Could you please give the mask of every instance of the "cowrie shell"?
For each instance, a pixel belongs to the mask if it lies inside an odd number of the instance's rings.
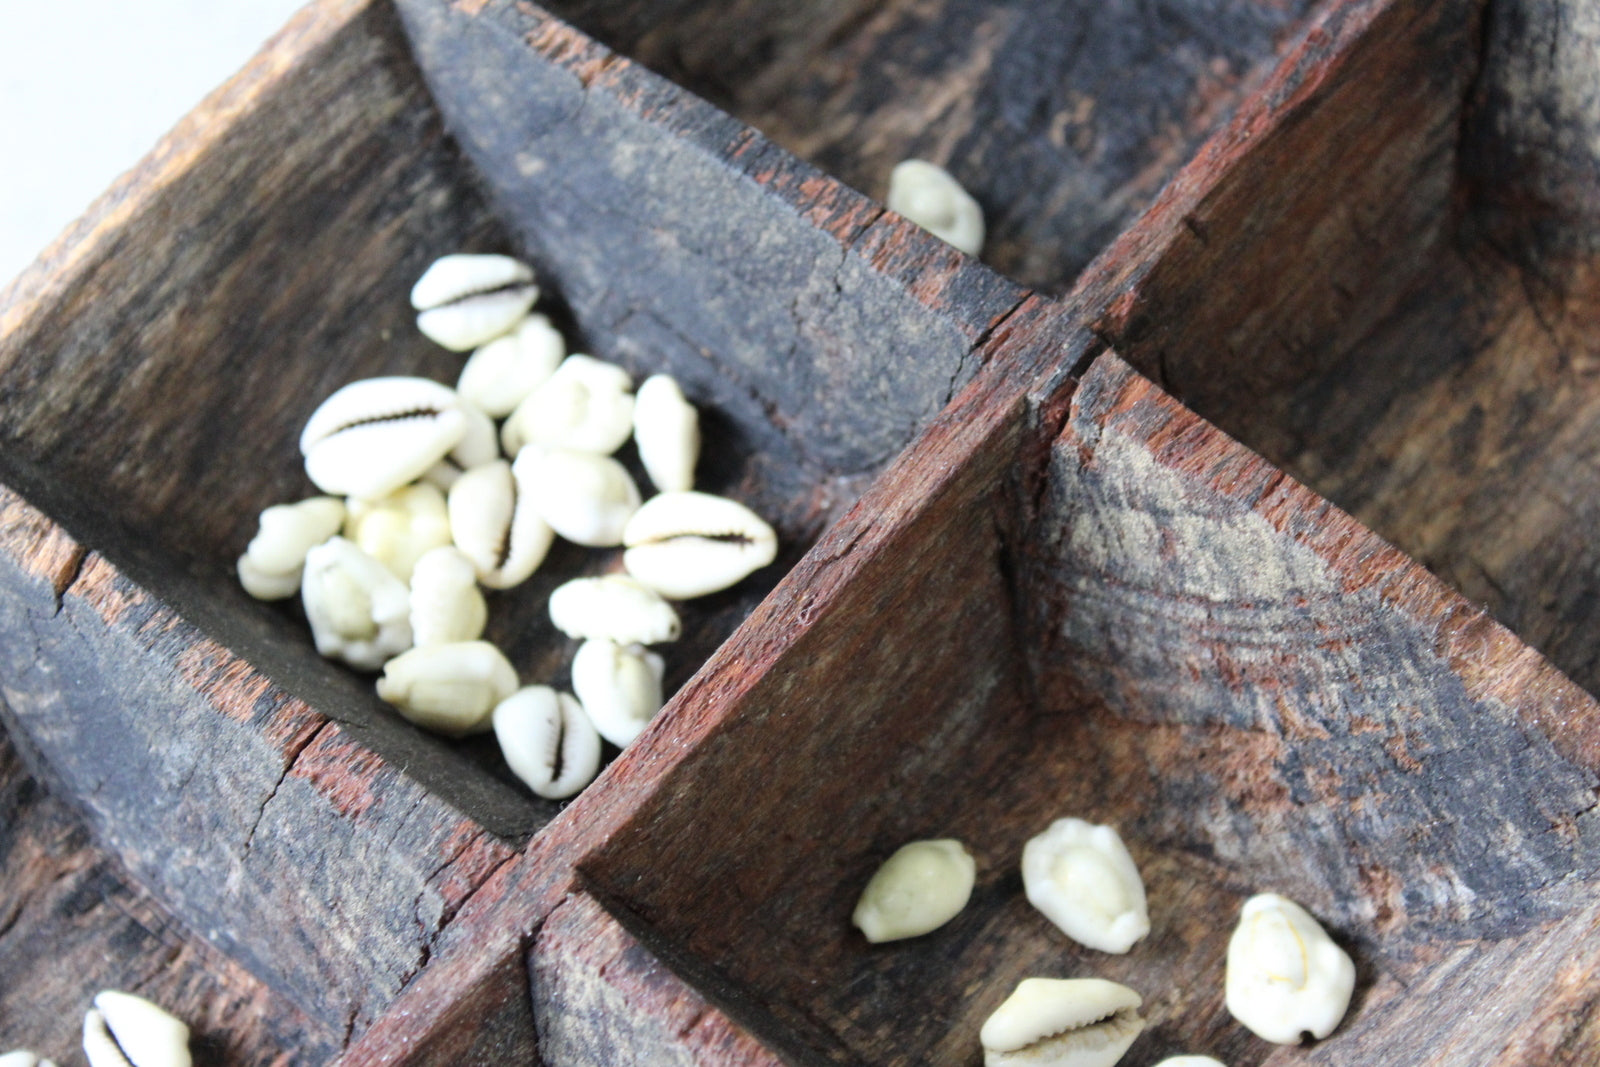
[[[1228,1067],[1224,1063],[1212,1057],[1203,1055],[1181,1055],[1166,1058],[1154,1065],[1154,1067]]]
[[[86,1013],[83,1026],[83,1048],[91,1067],[190,1067],[192,1061],[188,1046],[190,1034],[188,1026],[146,999],[118,991],[102,991],[93,998],[94,1007]]]
[[[451,544],[428,551],[417,560],[410,581],[410,621],[415,646],[476,640],[481,636],[487,620],[487,604],[478,588],[475,566],[465,555]]]
[[[662,492],[691,490],[701,443],[697,411],[685,398],[678,384],[669,375],[657,374],[647,378],[640,386],[635,397],[633,433],[641,462],[655,487]]]
[[[1135,991],[1116,983],[1098,979],[1054,979],[1028,978],[1020,982],[1016,990],[985,1022],[979,1034],[988,1067],[1108,1067],[1118,1061],[1144,1027],[1136,1010],[1143,1000]]]
[[[345,518],[345,506],[338,498],[319,496],[291,504],[273,505],[260,513],[257,533],[237,563],[241,583],[251,596],[265,600],[282,599],[295,595],[299,590],[307,551],[339,532]]]
[[[592,547],[608,547],[621,544],[626,523],[639,508],[641,495],[625,468],[613,458],[569,450],[528,447],[519,453],[512,467],[520,490],[532,500],[539,515],[557,534],[577,544]]]
[[[681,633],[681,624],[674,609],[654,591],[622,574],[570,580],[553,591],[548,604],[551,621],[569,637],[580,640],[607,639],[621,645],[647,645],[676,640]]]
[[[40,1059],[37,1054],[27,1049],[18,1049],[7,1052],[0,1056],[0,1067],[56,1067],[53,1061],[46,1059]]]
[[[508,767],[536,794],[547,799],[564,799],[577,793],[597,776],[601,755],[600,738],[577,698],[540,685],[522,688],[495,707],[491,722]]]
[[[1022,856],[1022,871],[1026,898],[1068,936],[1088,947],[1111,953],[1124,953],[1150,930],[1145,891],[1135,864],[1114,827],[1096,826],[1078,818],[1056,819],[1047,830],[1025,843]]]
[[[456,546],[470,559],[485,587],[502,590],[517,585],[531,575],[543,561],[554,540],[554,531],[540,516],[534,499],[526,487],[527,475],[514,473],[512,465],[500,459],[463,473],[452,486],[447,502],[451,532]]]
[[[465,363],[456,386],[457,393],[493,418],[505,418],[537,387],[551,376],[566,355],[565,339],[543,314],[526,315],[511,332],[478,348]]]
[[[451,532],[444,494],[436,487],[424,483],[404,487],[376,501],[350,500],[343,531],[344,537],[385,566],[403,582],[409,582],[416,562],[425,552],[451,543]]]
[[[419,313],[417,323],[419,330],[440,345],[454,351],[467,351],[502,335],[516,325],[534,304],[539,293],[531,267],[511,257],[499,255],[451,254],[436,260],[415,284],[411,293],[411,304]]]
[[[1305,1031],[1320,1039],[1331,1033],[1343,1018],[1353,990],[1355,971],[1350,957],[1332,941],[1315,918],[1294,902],[1274,893],[1254,895],[1243,904],[1238,924],[1228,945],[1224,996],[1229,1012],[1241,1023],[1265,1040],[1283,1044],[1298,1044]]]
[[[359,670],[377,670],[387,660],[412,646],[412,635],[409,621],[410,599],[408,588],[390,570],[344,538],[336,536],[308,551],[302,589],[302,600],[318,652],[327,657],[340,659]]]
[[[625,747],[638,736],[663,705],[662,690],[664,663],[661,657],[636,644],[623,646],[609,639],[599,638],[585,641],[574,656],[571,667],[572,687],[599,735],[620,748]]]
[[[325,493],[370,500],[382,497],[417,479],[457,446],[466,434],[470,420],[450,388],[426,379],[409,377],[381,377],[352,382],[333,393],[313,413],[299,439],[309,478]]]
[[[956,916],[967,904],[975,881],[976,863],[960,842],[951,839],[914,841],[898,849],[872,876],[862,893],[852,915],[852,922],[872,944],[917,936],[932,931]]]
[[[905,160],[892,169],[885,206],[967,254],[976,256],[981,249],[985,233],[984,222],[980,206],[948,172],[934,164],[921,160]]]
[[[379,697],[395,707],[403,717],[423,728],[454,738],[487,728],[494,707],[517,690],[516,671],[496,646],[481,640],[420,646],[390,660],[376,686]]]
[[[774,560],[778,541],[772,527],[744,505],[728,499],[694,491],[661,493],[641,506],[629,520],[623,532],[624,565],[630,575],[671,599],[689,599],[726,589]]]
[[[632,434],[634,409],[631,378],[624,369],[583,354],[569,355],[553,374],[524,398],[502,428],[501,439],[505,454],[515,456],[528,444],[606,455],[615,452]]]

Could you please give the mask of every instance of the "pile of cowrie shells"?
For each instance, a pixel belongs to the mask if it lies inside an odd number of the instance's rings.
[[[96,994],[83,1022],[82,1046],[90,1067],[191,1067],[190,1033],[188,1026],[150,1001],[122,991],[107,990]],[[0,1067],[55,1067],[54,1061],[40,1057],[29,1049],[15,1049],[0,1056]]]
[[[1354,963],[1307,911],[1281,895],[1263,892],[1245,902],[1227,950],[1224,1003],[1234,1018],[1260,1037],[1279,1044],[1298,1044],[1304,1032],[1323,1039],[1337,1027],[1349,1005],[1354,983]],[[1145,888],[1134,861],[1114,827],[1063,817],[1024,844],[1021,863],[1025,897],[1063,933],[1088,948],[1122,955],[1151,930]],[[1125,986],[1099,979],[1026,978],[986,1022],[979,1033],[987,1067],[1112,1067],[1143,1030],[1140,994]],[[944,925],[965,907],[975,883],[976,864],[961,842],[951,839],[916,841],[901,847],[875,873],[861,895],[851,920],[872,944],[916,936]],[[1225,1067],[1206,1056],[1181,1056],[1165,1059],[1155,1067]]]
[[[777,534],[747,506],[693,489],[700,447],[699,414],[670,376],[652,375],[636,389],[627,370],[584,354],[568,354],[565,341],[546,316],[531,311],[540,294],[531,267],[508,256],[455,254],[436,260],[411,290],[419,330],[452,351],[471,351],[455,387],[418,377],[380,377],[351,382],[327,398],[309,418],[299,441],[308,477],[324,495],[263,510],[258,532],[237,564],[241,584],[257,599],[301,598],[317,651],[360,670],[381,671],[377,694],[414,724],[453,738],[493,730],[510,769],[538,795],[552,800],[573,796],[598,774],[602,738],[621,748],[633,740],[662,706],[663,659],[646,647],[676,640],[682,627],[672,603],[724,590],[776,558]],[[624,573],[574,579],[554,590],[548,605],[554,626],[581,643],[571,662],[572,695],[521,681],[503,652],[482,638],[489,613],[483,590],[509,590],[534,574],[558,536],[589,548],[621,547]],[[628,470],[613,456],[630,438],[657,494],[645,501]]]

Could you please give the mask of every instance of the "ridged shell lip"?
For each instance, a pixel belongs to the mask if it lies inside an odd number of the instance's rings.
[[[414,285],[409,300],[416,311],[424,311],[474,297],[508,290],[535,289],[533,271],[529,266],[509,256],[493,254],[451,254],[436,260]]]

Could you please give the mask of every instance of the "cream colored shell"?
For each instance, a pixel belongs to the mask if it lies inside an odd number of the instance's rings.
[[[477,584],[476,571],[471,561],[454,546],[446,545],[431,550],[418,559],[412,574],[410,586],[410,620],[415,646],[476,640],[482,635],[487,619],[487,604]]]
[[[606,575],[598,577],[573,579],[553,590],[548,605],[551,621],[569,637],[582,640],[602,638],[624,645],[647,645],[676,640],[681,633],[681,623],[674,609],[658,594],[625,575]]]
[[[345,538],[384,565],[403,582],[409,582],[416,562],[426,552],[451,543],[451,532],[444,494],[433,485],[422,483],[406,486],[378,500],[368,501],[353,499],[349,502],[343,533]]]
[[[637,644],[621,645],[604,637],[585,641],[574,656],[571,667],[572,686],[590,720],[601,736],[619,748],[625,747],[640,734],[663,705],[662,686],[664,660]]]
[[[1225,983],[1227,1009],[1237,1020],[1263,1039],[1282,1044],[1298,1044],[1306,1031],[1318,1038],[1326,1037],[1338,1026],[1348,1006],[1356,975],[1350,957],[1330,939],[1319,923],[1299,905],[1277,894],[1265,893],[1246,900],[1228,947]]]
[[[592,781],[598,771],[601,757],[600,737],[576,697],[542,686],[529,686],[519,690],[498,704],[492,714],[492,725],[508,767],[536,794],[547,799],[563,799],[574,795]]]
[[[313,413],[299,437],[308,477],[326,494],[364,499],[378,499],[421,477],[462,442],[472,421],[450,388],[426,379],[410,377],[380,377],[353,382],[332,393]]]
[[[495,646],[483,640],[420,646],[389,661],[376,685],[379,697],[396,708],[402,716],[421,727],[453,738],[487,729],[493,708],[517,690],[517,672]]]
[[[544,522],[564,539],[589,547],[609,547],[621,544],[627,522],[641,505],[639,491],[624,467],[611,457],[570,450],[527,447],[519,453],[513,465],[513,474]]]
[[[491,341],[475,350],[463,367],[456,386],[459,395],[493,418],[503,418],[511,413],[523,399],[550,376],[566,355],[564,340],[545,315],[533,314],[524,317],[510,333]]]
[[[892,170],[886,202],[889,208],[967,254],[976,256],[981,250],[985,234],[984,220],[980,206],[948,172],[934,164],[921,160],[905,160]]]
[[[773,528],[748,508],[738,502],[708,494],[690,491],[661,493],[643,504],[629,519],[623,531],[624,565],[630,575],[669,598],[688,599],[724,590],[775,559],[778,539]]]
[[[960,841],[952,839],[914,841],[901,847],[878,868],[864,889],[853,912],[852,922],[870,942],[876,943],[913,937],[932,931],[954,918],[967,904],[975,881],[976,863]]]
[[[312,548],[338,533],[345,517],[345,506],[338,498],[317,496],[291,504],[275,505],[260,512],[257,533],[238,562],[238,572],[243,586],[250,595],[263,600],[282,599],[295,595],[300,589],[306,554]]]
[[[188,1046],[190,1035],[188,1026],[150,1001],[124,992],[108,990],[97,993],[83,1023],[83,1049],[91,1067],[190,1067],[192,1060]]]
[[[375,559],[344,538],[335,536],[308,551],[301,596],[317,650],[326,657],[337,658],[361,670],[376,670],[389,659],[412,646],[409,587]]]
[[[540,294],[530,267],[511,257],[491,254],[450,254],[435,261],[416,282],[411,293],[411,305],[418,311],[417,324],[420,331],[437,343],[454,351],[467,351],[510,331],[524,316]]]
[[[698,414],[694,406],[688,402],[676,381],[668,375],[656,373],[640,384],[635,400],[633,434],[641,462],[655,487],[662,492],[692,490],[701,444]]]
[[[1138,993],[1120,984],[1099,979],[1060,979],[1025,978],[1009,998],[987,1019],[979,1033],[987,1067],[1109,1067],[1120,1059],[1144,1027],[1136,1010],[1143,1000]]]
[[[1132,859],[1116,830],[1109,826],[1097,826],[1077,818],[1065,818],[1054,821],[1049,828],[1026,843],[1022,857],[1022,873],[1027,899],[1068,936],[1088,947],[1112,953],[1124,953],[1150,929],[1144,886]]]

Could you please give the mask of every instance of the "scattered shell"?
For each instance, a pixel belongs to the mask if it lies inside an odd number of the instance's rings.
[[[466,418],[466,426],[461,440],[448,456],[446,462],[451,462],[463,471],[500,458],[500,437],[493,420],[479,407],[458,397],[456,402]]]
[[[1028,841],[1022,853],[1022,871],[1026,898],[1067,935],[1085,946],[1111,953],[1124,953],[1150,929],[1144,885],[1135,865],[1118,833],[1111,826],[1097,826],[1076,818],[1057,819],[1047,830]]]
[[[551,376],[566,354],[565,340],[544,315],[533,314],[524,317],[511,332],[478,348],[465,363],[456,386],[457,393],[493,418],[505,418],[535,388]]]
[[[487,726],[494,707],[517,690],[517,675],[511,664],[493,644],[479,640],[421,646],[390,660],[377,684],[378,695],[416,725],[453,738],[482,730]]]
[[[0,1067],[57,1067],[52,1060],[42,1059],[35,1053],[27,1049],[18,1049],[0,1055]]]
[[[726,589],[775,559],[778,540],[772,527],[744,505],[728,499],[694,491],[661,493],[641,506],[629,520],[623,532],[624,564],[630,575],[671,599],[688,599]]]
[[[188,1046],[190,1033],[188,1026],[146,999],[118,991],[101,991],[95,997],[83,1023],[83,1048],[91,1067],[190,1067],[192,1061]]]
[[[701,444],[697,410],[687,401],[675,380],[664,373],[648,377],[640,386],[635,397],[633,434],[641,462],[655,487],[662,492],[691,490]]]
[[[423,378],[383,377],[355,381],[334,392],[313,413],[299,439],[309,478],[325,493],[368,499],[380,498],[419,478],[460,443],[468,429],[469,419],[450,388]]]
[[[340,659],[359,670],[376,670],[390,658],[412,646],[412,635],[409,622],[410,598],[408,587],[388,569],[345,538],[336,536],[308,551],[301,596],[317,650],[324,656]]]
[[[624,575],[607,575],[599,577],[573,579],[554,589],[548,601],[552,622],[569,637],[582,640],[607,639],[621,645],[648,645],[676,640],[681,633],[681,624],[673,607],[651,589]]]
[[[938,928],[956,916],[967,904],[975,881],[975,862],[960,841],[952,839],[914,841],[899,848],[875,873],[861,894],[851,920],[873,944],[917,936]]]
[[[627,522],[640,506],[640,493],[624,467],[611,457],[562,449],[525,448],[518,456],[513,466],[520,490],[532,500],[539,515],[557,534],[577,544],[592,547],[609,547],[621,544]]]
[[[601,736],[619,748],[626,747],[644,728],[663,705],[662,686],[664,663],[661,657],[636,644],[622,646],[609,639],[599,638],[585,641],[574,656],[571,666],[572,686],[590,720]]]
[[[424,553],[451,543],[451,529],[444,494],[432,484],[423,483],[404,487],[375,501],[350,500],[343,531],[343,536],[384,565],[403,582],[409,582],[416,562]]]
[[[1108,1067],[1118,1061],[1144,1027],[1137,1010],[1142,1001],[1138,993],[1120,984],[1098,979],[1056,979],[1025,978],[1011,995],[985,1022],[979,1034],[988,1067]]]
[[[417,560],[410,582],[410,620],[415,646],[471,641],[481,636],[487,620],[487,605],[477,585],[477,574],[472,561],[451,544],[430,550]]]
[[[243,587],[252,596],[266,601],[294,596],[299,590],[307,552],[339,531],[345,517],[345,506],[338,498],[319,496],[293,503],[269,507],[260,513],[258,532],[238,561],[238,571]]]
[[[1224,1063],[1212,1057],[1201,1055],[1181,1055],[1167,1058],[1154,1065],[1154,1067],[1228,1067]]]
[[[1263,1039],[1282,1044],[1298,1044],[1305,1031],[1320,1039],[1333,1032],[1346,1012],[1353,988],[1355,973],[1351,958],[1330,939],[1317,920],[1294,902],[1274,893],[1252,896],[1242,907],[1238,924],[1228,945],[1225,985],[1227,1009],[1237,1020]]]
[[[415,284],[411,293],[411,304],[418,312],[417,327],[434,342],[454,351],[467,351],[506,333],[521,320],[537,299],[539,293],[531,267],[505,255],[452,254],[435,261]]]
[[[512,465],[500,459],[463,473],[451,488],[447,503],[450,527],[455,545],[470,559],[484,585],[495,590],[513,587],[528,578],[544,560],[554,540],[554,531],[540,516],[532,494],[526,488],[526,468],[514,474]]]
[[[496,706],[492,714],[493,728],[508,766],[535,794],[548,799],[563,799],[574,795],[592,781],[599,769],[601,753],[600,737],[576,697],[541,686],[529,686],[519,690]]]
[[[631,379],[625,370],[581,353],[568,356],[551,376],[528,394],[506,421],[500,435],[505,454],[515,456],[528,444],[608,455],[616,451],[632,434],[635,404]]]
[[[892,170],[886,201],[887,207],[965,253],[976,256],[981,249],[985,234],[983,215],[980,206],[947,171],[930,162],[912,159],[901,162]]]

